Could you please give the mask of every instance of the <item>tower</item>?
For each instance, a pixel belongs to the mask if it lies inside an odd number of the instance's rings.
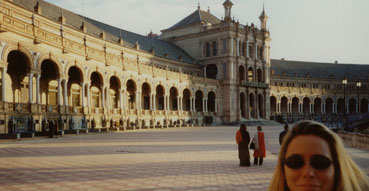
[[[231,15],[231,9],[233,5],[233,4],[230,0],[226,0],[223,4],[225,10],[224,19],[226,21],[230,21],[232,20]]]
[[[259,18],[261,23],[261,30],[262,30],[266,31],[267,29],[267,21],[269,17],[265,14],[265,10],[263,5],[263,10]]]

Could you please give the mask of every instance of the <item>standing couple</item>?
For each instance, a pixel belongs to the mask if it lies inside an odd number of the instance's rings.
[[[250,166],[250,154],[249,150],[250,138],[249,132],[248,132],[245,124],[241,124],[240,128],[241,129],[237,131],[236,136],[236,141],[238,145],[239,156],[240,162],[240,166]],[[257,126],[257,131],[254,136],[252,141],[254,144],[254,151],[253,155],[254,159],[254,165],[262,165],[263,161],[263,159],[266,155],[264,133],[261,126]]]

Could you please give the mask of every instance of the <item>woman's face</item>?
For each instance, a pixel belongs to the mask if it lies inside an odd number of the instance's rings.
[[[285,174],[285,178],[289,189],[292,191],[332,191],[334,183],[334,177],[335,171],[334,166],[332,162],[332,156],[329,147],[328,143],[323,139],[317,136],[313,135],[299,135],[292,140],[288,146],[283,166]]]

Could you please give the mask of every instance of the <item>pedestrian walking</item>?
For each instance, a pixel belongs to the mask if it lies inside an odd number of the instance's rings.
[[[49,120],[48,124],[49,132],[49,138],[53,138],[54,130],[54,124],[52,120]]]
[[[264,133],[261,126],[257,126],[257,131],[254,136],[253,140],[255,147],[253,155],[254,159],[254,165],[260,165],[260,167],[263,163],[263,158],[267,157],[266,156],[265,141],[264,137]]]
[[[284,131],[282,131],[279,135],[279,141],[280,145],[282,145],[283,139],[288,132],[289,131],[289,127],[288,124],[285,124],[284,127]]]
[[[320,123],[312,121],[301,121],[294,126],[291,131],[287,134],[280,150],[278,160],[273,177],[269,186],[269,191],[311,190],[322,191],[369,191],[369,178],[350,157],[346,152],[342,141],[340,137],[324,125]]]
[[[58,136],[59,125],[57,121],[56,120],[54,127],[54,133],[56,139]]]
[[[250,142],[250,137],[249,133],[245,124],[241,124],[239,129],[236,134],[236,141],[238,145],[238,150],[240,162],[239,166],[245,166],[249,167],[250,165],[250,155],[248,146]]]

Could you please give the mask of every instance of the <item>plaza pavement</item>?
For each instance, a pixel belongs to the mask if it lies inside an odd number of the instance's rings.
[[[121,191],[231,191],[263,191],[267,190],[274,168],[279,150],[278,135],[282,130],[282,126],[272,126],[264,127],[267,145],[267,156],[262,166],[240,167],[238,158],[237,147],[234,138],[237,127],[189,127],[109,133],[78,135],[68,135],[57,139],[41,138],[13,141],[0,141],[0,191]],[[347,148],[347,151],[369,175],[369,151]],[[252,136],[255,131],[256,127],[247,127]]]

